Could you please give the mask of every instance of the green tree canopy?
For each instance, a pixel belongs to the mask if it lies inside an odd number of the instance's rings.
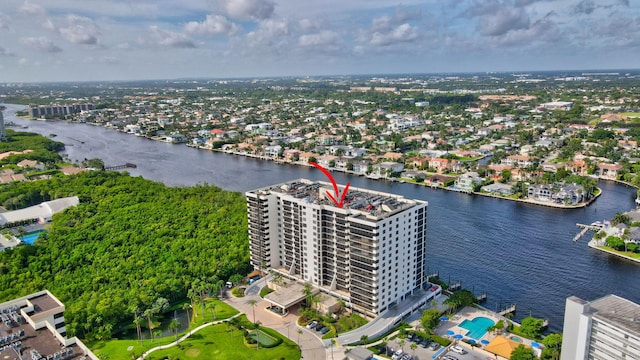
[[[39,203],[42,196],[51,199],[74,195],[80,196],[80,204],[54,216],[48,234],[31,244],[0,252],[0,301],[17,298],[46,288],[66,304],[65,320],[67,333],[90,339],[102,337],[111,329],[116,333],[131,325],[135,314],[150,310],[157,314],[167,310],[169,304],[185,298],[196,282],[200,294],[212,293],[221,280],[251,270],[248,261],[246,203],[242,194],[224,191],[214,186],[173,187],[114,172],[85,172],[72,177],[60,176],[44,181],[13,183],[6,186],[0,196],[0,202],[25,194],[33,193],[33,203]]]
[[[536,339],[541,336],[544,322],[543,319],[537,319],[533,317],[526,317],[521,321],[520,331],[523,335],[533,339]]]
[[[535,360],[537,359],[532,349],[521,344],[512,351],[510,358],[510,360]]]
[[[438,324],[440,320],[441,314],[438,310],[433,308],[429,308],[424,311],[421,317],[420,321],[424,329],[433,330]]]

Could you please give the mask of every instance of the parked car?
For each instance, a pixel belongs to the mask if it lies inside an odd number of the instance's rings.
[[[432,342],[429,346],[430,349],[433,350],[437,350],[440,346],[440,344],[436,342]]]
[[[450,350],[455,352],[459,354],[465,354],[466,352],[462,347],[458,345],[455,345],[451,347]]]
[[[324,327],[320,329],[320,333],[324,335],[325,334],[329,332],[330,330],[330,328],[326,327]]]
[[[426,338],[427,339],[423,339],[420,343],[420,345],[422,348],[426,348],[430,345],[431,341],[430,339]]]
[[[315,326],[319,323],[318,322],[314,320],[312,321],[306,325],[307,330],[308,329],[312,329],[316,327]]]
[[[415,334],[413,333],[409,333],[407,336],[407,340],[412,341],[414,341]]]
[[[316,331],[320,331],[324,326],[325,325],[319,322],[315,327],[314,330]]]

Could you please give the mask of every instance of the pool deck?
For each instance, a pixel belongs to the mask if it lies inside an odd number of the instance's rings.
[[[22,243],[20,240],[14,237],[8,238],[0,233],[0,251],[5,248],[9,248],[14,247]]]
[[[495,313],[485,310],[478,309],[473,307],[465,307],[447,321],[441,321],[437,328],[435,330],[440,336],[449,337],[446,333],[450,330],[457,334],[464,335],[470,331],[459,326],[465,319],[470,321],[477,317],[485,317],[490,319],[496,323],[501,319]],[[488,332],[480,338],[474,339],[479,341],[484,339],[490,341],[496,336],[490,332]]]
[[[477,317],[485,317],[491,319],[496,323],[501,320],[510,321],[504,317],[499,315],[492,311],[480,309],[472,307],[465,307],[446,321],[441,321],[439,325],[436,327],[435,332],[442,337],[448,338],[470,349],[470,345],[463,342],[456,341],[452,336],[447,335],[447,331],[450,330],[457,334],[464,335],[463,339],[469,339],[465,335],[469,330],[466,329],[459,326],[463,321],[467,320],[471,321]],[[520,336],[505,332],[500,335],[507,338],[517,337],[523,345],[531,347],[532,340],[527,339]],[[492,341],[497,335],[492,332],[488,331],[481,338],[475,339],[479,342],[482,340]],[[484,351],[484,345],[480,348],[473,348],[477,351],[493,356],[494,354]],[[501,356],[495,356],[499,359],[503,359]]]

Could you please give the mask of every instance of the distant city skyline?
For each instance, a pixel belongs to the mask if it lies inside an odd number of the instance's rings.
[[[0,10],[0,82],[125,80],[367,74],[615,69],[637,68],[640,51],[640,3],[627,0],[411,0],[397,1],[375,0],[181,0],[5,0]]]

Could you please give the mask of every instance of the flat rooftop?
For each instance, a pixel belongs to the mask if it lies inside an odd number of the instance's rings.
[[[62,307],[64,305],[46,293],[35,297],[29,298],[29,300],[34,306],[34,312],[35,314]]]
[[[382,218],[387,217],[410,208],[419,204],[426,203],[424,201],[405,199],[403,196],[387,193],[354,187],[349,187],[348,191],[345,197],[344,202],[343,209],[355,210],[365,216],[370,216],[378,218]],[[305,179],[299,179],[270,186],[247,192],[258,195],[263,194],[276,193],[290,196],[296,199],[299,199],[311,204],[333,207],[337,208],[332,200],[327,194],[327,192],[339,201],[346,186],[338,186],[339,192],[339,196],[335,197],[335,191],[332,183],[320,181],[313,181]]]
[[[628,300],[615,295],[609,295],[589,303],[594,318],[599,318],[618,327],[638,336],[640,336],[640,305]]]

